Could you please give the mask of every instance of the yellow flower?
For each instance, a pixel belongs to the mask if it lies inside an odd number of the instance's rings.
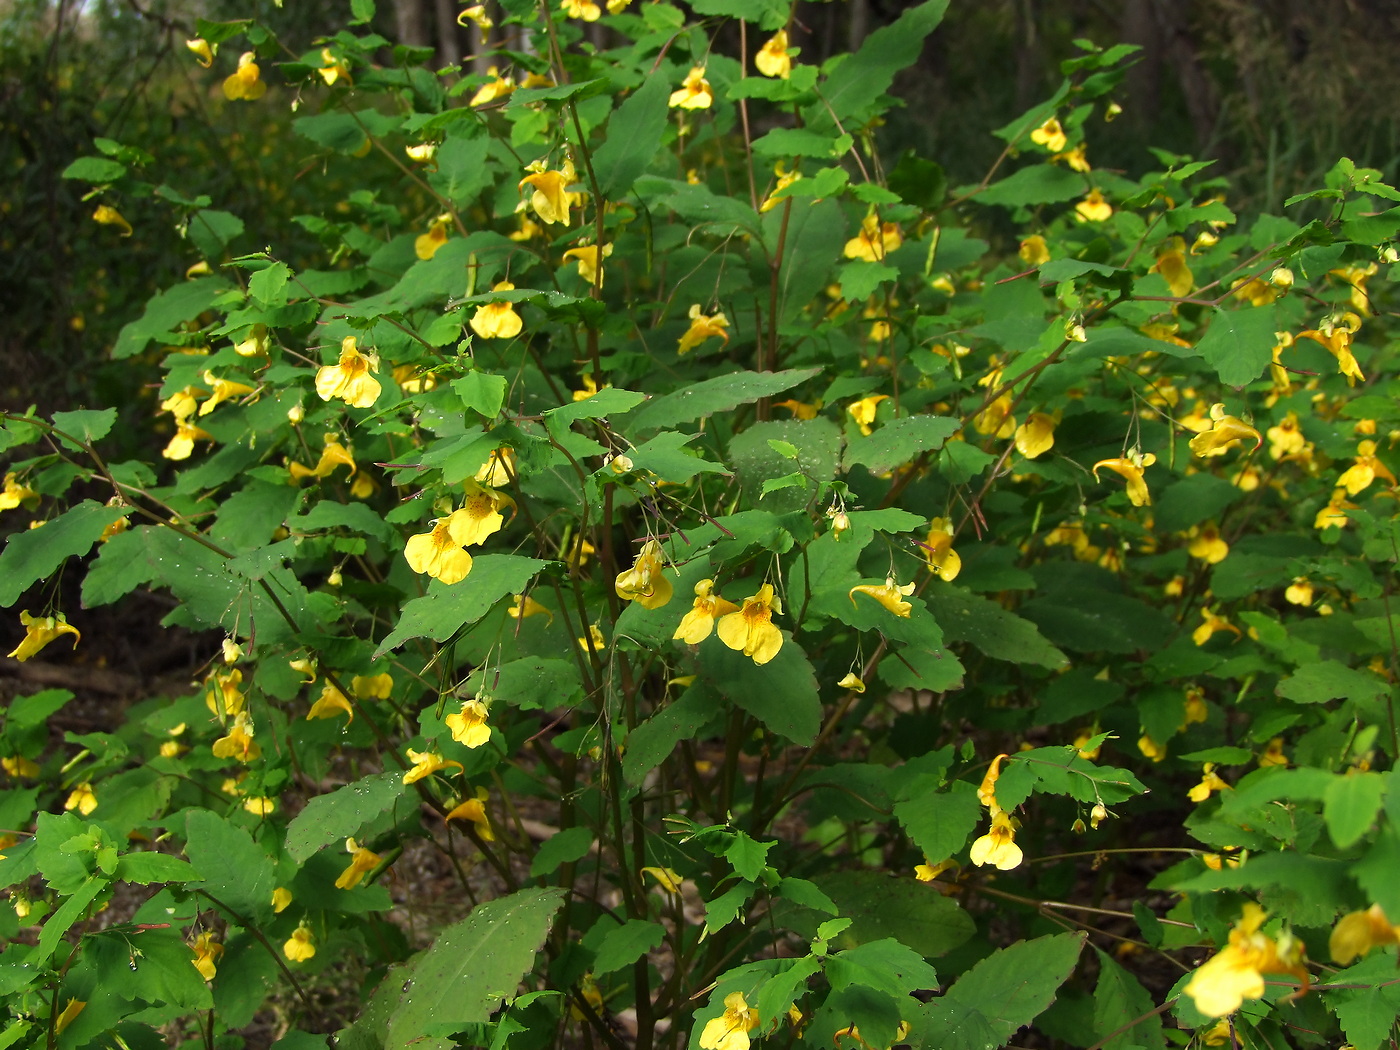
[[[603,276],[599,261],[599,248],[595,245],[586,245],[564,251],[563,258],[576,260],[580,278],[601,288],[603,283]],[[602,258],[607,258],[612,254],[614,246],[610,243],[603,247]]]
[[[204,374],[204,381],[208,384],[212,391],[211,395],[200,406],[197,414],[202,417],[210,413],[220,402],[253,393],[255,388],[242,383],[216,377],[212,371],[206,370]]]
[[[86,1006],[86,1002],[73,998],[69,998],[66,1005],[57,1018],[54,1025],[55,1034],[60,1034],[73,1022]]]
[[[367,408],[373,406],[381,391],[381,385],[371,374],[379,368],[378,356],[374,354],[362,355],[358,349],[356,336],[346,336],[342,341],[341,350],[337,364],[324,366],[318,370],[315,381],[317,393],[325,401],[338,397],[352,407]]]
[[[1195,256],[1210,248],[1215,246],[1219,241],[1219,237],[1214,233],[1206,229],[1200,233],[1193,243],[1189,251],[1191,255]]]
[[[175,461],[182,461],[188,458],[192,453],[196,440],[203,440],[214,441],[213,436],[201,428],[180,420],[177,424],[176,433],[162,451],[163,457]]]
[[[427,163],[434,158],[438,148],[438,144],[429,142],[405,147],[405,153],[412,160],[418,163]]]
[[[214,55],[211,45],[204,38],[196,38],[185,41],[186,46],[196,57],[200,65],[206,69],[212,66]]]
[[[1300,429],[1297,413],[1290,411],[1281,422],[1265,431],[1270,444],[1269,453],[1273,459],[1278,460],[1301,451],[1306,444],[1306,440]]]
[[[23,756],[17,754],[0,760],[0,766],[8,776],[16,778],[37,778],[40,773],[40,767],[31,760]]]
[[[206,697],[206,704],[209,710],[221,719],[236,715],[244,709],[246,696],[239,690],[243,677],[242,671],[236,668],[224,673],[214,672],[205,681],[210,687]]]
[[[369,676],[352,676],[351,688],[354,695],[359,699],[388,699],[392,692],[393,686],[393,676],[386,672]]]
[[[946,581],[952,581],[958,576],[961,566],[961,558],[952,547],[953,539],[951,520],[944,518],[933,518],[930,523],[930,528],[924,544],[925,557],[930,569]]]
[[[915,866],[914,875],[917,880],[923,882],[932,882],[945,871],[954,870],[957,866],[956,862],[949,858],[942,861],[935,865],[929,862],[929,858],[925,855],[925,862]]]
[[[1320,325],[1319,329],[1300,332],[1297,338],[1308,338],[1317,342],[1337,359],[1340,372],[1348,377],[1350,383],[1359,380],[1364,382],[1364,377],[1351,349],[1352,338],[1361,326],[1361,319],[1356,313],[1346,312],[1337,317],[1329,318]]]
[[[568,226],[570,208],[578,204],[582,194],[569,192],[568,187],[577,180],[573,163],[567,159],[559,170],[548,170],[537,164],[530,167],[532,173],[524,177],[517,186],[522,191],[527,184],[533,189],[528,203],[545,224],[563,223]]]
[[[1336,488],[1328,502],[1315,516],[1314,528],[1320,530],[1333,526],[1344,528],[1351,522],[1346,510],[1357,509],[1355,504],[1351,503],[1345,499],[1345,490],[1341,488]]]
[[[284,954],[290,961],[297,962],[307,961],[314,957],[316,952],[314,936],[308,926],[301,924],[292,934],[284,944],[283,949]]]
[[[439,249],[447,243],[448,239],[447,226],[450,221],[450,216],[442,215],[435,219],[429,230],[415,239],[414,245],[417,258],[424,261],[431,260]]]
[[[1187,296],[1194,287],[1194,277],[1185,259],[1185,242],[1180,236],[1172,236],[1159,251],[1156,262],[1149,271],[1160,273],[1166,281],[1173,296],[1180,297]]]
[[[866,397],[852,402],[847,408],[847,412],[857,424],[862,434],[869,436],[872,432],[871,425],[875,420],[879,403],[889,398],[881,394]]]
[[[69,795],[64,804],[65,811],[77,810],[83,816],[88,816],[98,807],[98,801],[94,793],[90,782],[83,782],[75,787]]]
[[[509,496],[481,485],[472,478],[463,483],[466,495],[463,507],[452,516],[463,515],[465,524],[453,532],[453,537],[461,536],[460,544],[464,546],[481,545],[490,536],[499,531],[503,527],[504,519],[499,510],[508,506],[514,513],[515,503]]]
[[[246,52],[240,57],[236,71],[223,81],[223,93],[228,100],[255,100],[263,96],[266,90],[266,85],[260,78],[260,70],[255,60],[256,56],[254,52]]]
[[[1032,412],[1016,430],[1014,436],[1014,442],[1017,449],[1025,458],[1034,459],[1053,447],[1055,422],[1051,416],[1040,412]]]
[[[369,872],[381,863],[382,857],[368,849],[358,845],[354,838],[347,838],[345,845],[346,851],[352,855],[350,863],[338,878],[335,884],[336,888],[348,890],[357,886]]]
[[[495,25],[486,12],[484,4],[477,4],[468,7],[461,11],[457,17],[458,24],[465,27],[469,22],[475,24],[484,36]]]
[[[1029,236],[1021,241],[1018,252],[1020,259],[1029,266],[1038,266],[1050,260],[1051,256],[1044,237],[1037,234]]]
[[[1189,725],[1197,723],[1205,723],[1209,716],[1209,709],[1206,704],[1201,690],[1196,686],[1186,688],[1184,700],[1184,719],[1178,731],[1184,731]]]
[[[545,615],[552,624],[553,612],[529,595],[514,595],[514,603],[506,610],[512,618],[521,619],[537,615]]]
[[[20,613],[20,622],[25,628],[25,638],[7,655],[22,663],[36,655],[46,646],[64,634],[74,635],[74,648],[81,639],[80,631],[67,623],[65,615],[60,613],[55,616],[37,618],[30,615],[27,610]]]
[[[190,947],[196,957],[191,961],[205,981],[212,981],[216,975],[216,963],[225,951],[223,945],[214,940],[214,934],[208,930],[199,935]]]
[[[694,646],[705,640],[714,630],[716,618],[736,612],[740,607],[713,592],[714,579],[703,579],[694,586],[695,597],[692,610],[686,613],[673,636],[673,640],[681,640]]]
[[[754,56],[754,65],[761,74],[769,77],[788,78],[791,72],[792,60],[788,53],[788,35],[786,30],[780,30],[770,38]]]
[[[1357,447],[1357,455],[1353,464],[1338,478],[1337,486],[1346,490],[1349,495],[1355,495],[1368,488],[1378,476],[1388,480],[1392,486],[1396,484],[1396,478],[1389,468],[1375,456],[1376,442],[1369,440],[1362,440]]]
[[[454,740],[470,749],[474,749],[488,742],[492,733],[487,723],[488,706],[478,698],[463,701],[460,713],[448,714],[444,720],[451,733]]]
[[[864,217],[859,235],[847,241],[842,252],[845,258],[876,262],[882,260],[890,252],[899,248],[902,243],[902,236],[896,223],[881,223],[878,216],[872,211]]]
[[[1093,169],[1087,160],[1085,143],[1081,142],[1070,150],[1053,154],[1051,158],[1052,162],[1064,161],[1071,170],[1085,174]]]
[[[327,433],[324,437],[324,447],[315,468],[308,468],[299,463],[293,462],[289,464],[288,469],[293,479],[299,481],[308,477],[324,478],[328,476],[339,466],[348,466],[351,478],[356,474],[357,466],[350,449],[340,443],[335,433]]]
[[[666,867],[649,866],[641,869],[642,874],[649,874],[656,880],[660,887],[668,893],[675,895],[682,893],[682,877],[673,869]]]
[[[485,464],[479,469],[474,477],[475,481],[494,489],[498,489],[508,486],[515,475],[515,455],[512,449],[507,446],[491,451]]]
[[[509,234],[508,238],[513,241],[522,242],[530,240],[543,233],[543,229],[526,215],[522,212],[518,219],[519,226],[517,230]]]
[[[1378,264],[1373,260],[1366,267],[1350,266],[1329,271],[1330,275],[1338,277],[1351,286],[1349,302],[1355,312],[1364,317],[1373,315],[1367,290],[1365,286],[1368,278],[1377,272]]]
[[[1031,132],[1030,137],[1033,142],[1044,147],[1051,153],[1057,153],[1065,149],[1068,140],[1057,117],[1051,116],[1042,125]]]
[[[802,178],[801,172],[795,169],[789,172],[783,170],[783,166],[780,164],[775,167],[775,173],[778,177],[774,187],[760,205],[759,213],[765,213],[773,209],[785,199],[777,196],[780,192]]]
[[[562,9],[569,17],[577,18],[589,22],[597,21],[601,17],[602,11],[598,4],[592,0],[563,0]]]
[[[246,764],[257,759],[261,754],[260,746],[253,739],[254,727],[246,712],[240,711],[233,718],[232,724],[227,735],[217,740],[212,746],[212,754],[219,758],[231,758]]]
[[[1010,756],[1002,752],[992,759],[984,776],[977,789],[978,801],[994,812],[1001,810],[995,795],[995,788],[1001,773],[1001,763]]]
[[[659,543],[654,539],[649,539],[643,546],[631,567],[616,577],[615,588],[618,597],[635,602],[647,609],[657,609],[668,603],[672,596],[673,588],[664,571],[663,553]]]
[[[465,800],[451,810],[444,820],[465,819],[476,825],[479,837],[485,841],[495,841],[495,836],[485,806],[490,793],[483,787],[477,787],[475,797]]]
[[[723,615],[717,622],[717,635],[723,644],[752,658],[757,665],[765,664],[775,657],[783,644],[782,632],[770,622],[774,612],[782,613],[781,601],[774,596],[772,584],[764,583],[755,594],[745,599],[740,610]]]
[[[1210,408],[1211,428],[1199,433],[1189,441],[1189,445],[1193,453],[1204,458],[1220,455],[1236,444],[1249,439],[1254,441],[1253,452],[1262,444],[1263,438],[1255,428],[1235,417],[1225,414],[1223,404],[1217,403]]]
[[[413,764],[412,768],[405,772],[403,780],[404,784],[412,784],[424,778],[441,769],[454,766],[459,770],[463,769],[462,764],[452,760],[445,760],[442,755],[434,751],[418,752],[409,748],[406,753]]]
[[[750,1050],[750,1032],[759,1026],[758,1011],[749,1007],[742,992],[736,991],[728,994],[724,1000],[724,1013],[708,1021],[702,1031],[698,1044],[701,1050]]]
[[[1314,589],[1307,577],[1296,577],[1285,591],[1285,598],[1289,603],[1301,606],[1311,606],[1314,595]]]
[[[1229,789],[1230,785],[1224,781],[1215,771],[1216,766],[1212,763],[1205,763],[1203,767],[1203,777],[1200,783],[1192,787],[1188,793],[1188,798],[1195,803],[1204,802],[1213,792]]]
[[[711,316],[704,316],[700,304],[693,304],[689,311],[690,325],[679,341],[678,353],[684,355],[710,337],[719,337],[727,344],[729,337],[726,330],[729,322],[722,312],[717,312]]]
[[[1269,284],[1256,278],[1243,277],[1232,282],[1231,289],[1235,298],[1241,301],[1247,302],[1254,307],[1260,307],[1272,304],[1278,298],[1278,290]]]
[[[1017,423],[1012,411],[1013,404],[1012,395],[1008,392],[1002,394],[975,415],[973,422],[975,429],[982,434],[989,434],[1002,439],[1014,436]]]
[[[1222,631],[1229,631],[1234,633],[1237,638],[1243,637],[1241,630],[1216,613],[1208,607],[1203,607],[1200,611],[1204,622],[1194,630],[1192,636],[1193,642],[1198,646],[1204,645],[1215,633]]]
[[[337,59],[329,48],[323,48],[321,53],[323,64],[317,71],[328,87],[338,80],[345,80],[348,84],[351,80],[348,65],[344,59]]]
[[[272,894],[272,903],[275,914],[279,914],[287,908],[293,901],[293,895],[289,890],[283,887],[276,887]]]
[[[1355,958],[1369,954],[1370,948],[1400,943],[1400,929],[1391,924],[1382,908],[1374,903],[1369,909],[1350,913],[1338,921],[1329,939],[1329,950],[1334,961],[1342,966],[1348,966]]]
[[[463,548],[469,536],[478,531],[464,508],[436,521],[431,532],[410,537],[405,546],[405,559],[413,570],[436,578],[449,585],[460,582],[471,571],[472,557]]]
[[[1143,755],[1154,762],[1162,762],[1167,755],[1166,747],[1147,734],[1143,734],[1138,740],[1138,748]]]
[[[3,490],[0,494],[0,511],[17,508],[23,503],[38,499],[38,492],[19,482],[14,472],[7,472],[4,477]]]
[[[1095,188],[1081,201],[1074,208],[1079,221],[1093,221],[1098,222],[1105,221],[1113,215],[1113,208],[1105,199],[1099,189]]]
[[[850,589],[848,596],[854,605],[856,593],[864,594],[872,598],[896,616],[908,618],[912,608],[911,604],[903,600],[903,596],[913,594],[915,585],[912,581],[904,586],[897,585],[893,576],[888,576],[884,585],[859,585]]]
[[[320,697],[313,703],[306,716],[306,720],[333,718],[344,712],[348,717],[347,724],[353,722],[354,714],[353,707],[346,696],[328,681],[323,687]]]
[[[854,670],[846,674],[837,684],[839,688],[846,689],[859,694],[863,694],[866,689],[864,681]]]
[[[249,797],[243,803],[244,810],[258,817],[266,817],[276,810],[276,800],[269,797]]]
[[[1229,554],[1229,545],[1220,535],[1217,526],[1211,523],[1199,528],[1194,527],[1189,531],[1193,538],[1188,546],[1188,552],[1191,556],[1202,560],[1210,564],[1217,564]]]
[[[99,205],[95,210],[92,217],[98,224],[118,226],[122,231],[122,236],[132,236],[133,230],[131,226],[118,210],[108,205]]]
[[[713,100],[711,88],[705,77],[705,66],[694,66],[684,78],[682,87],[669,96],[669,107],[691,110],[709,108]]]
[[[588,628],[588,635],[576,639],[578,644],[585,653],[601,653],[606,647],[606,640],[600,628],[595,624],[590,624]]]
[[[1237,1011],[1244,1000],[1261,998],[1265,991],[1264,973],[1293,975],[1301,981],[1304,991],[1309,984],[1309,975],[1303,965],[1302,945],[1289,934],[1282,935],[1277,942],[1259,931],[1266,913],[1255,903],[1244,904],[1243,917],[1230,932],[1227,946],[1199,968],[1185,987],[1183,992],[1192,998],[1198,1011],[1208,1017],[1220,1017]]]
[[[470,327],[477,336],[484,339],[499,338],[513,338],[523,331],[523,320],[515,310],[514,304],[508,301],[502,301],[481,306],[474,313],[469,322]],[[493,286],[493,291],[506,291],[513,290],[515,286],[510,281],[502,281]]]
[[[993,810],[991,816],[991,825],[987,833],[975,840],[970,848],[969,859],[977,866],[993,865],[1000,870],[1012,870],[1023,861],[1023,851],[1014,843],[1014,826],[1010,817],[998,808]]]
[[[478,107],[499,99],[508,97],[515,89],[515,84],[500,75],[496,66],[490,66],[487,74],[493,78],[481,87],[473,96],[469,103],[470,107]]]
[[[1151,504],[1151,496],[1144,477],[1144,469],[1157,462],[1153,453],[1141,454],[1135,450],[1126,457],[1103,460],[1094,464],[1092,471],[1097,481],[1100,468],[1111,470],[1121,476],[1127,481],[1126,492],[1133,506],[1147,506]]]

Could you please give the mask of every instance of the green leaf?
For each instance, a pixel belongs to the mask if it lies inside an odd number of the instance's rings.
[[[544,421],[551,434],[557,439],[574,422],[581,419],[591,419],[623,414],[645,401],[648,396],[642,393],[609,387],[605,387],[590,397],[549,410],[544,413]]]
[[[388,771],[370,775],[327,794],[316,796],[293,818],[287,828],[286,851],[298,864],[305,861],[325,846],[339,842],[358,833],[361,827],[393,807],[405,792],[402,771]]]
[[[1244,493],[1228,480],[1209,473],[1196,473],[1166,487],[1154,502],[1153,509],[1156,528],[1165,532],[1181,532],[1210,519],[1217,519],[1224,510],[1243,497]]]
[[[108,158],[88,156],[79,158],[70,163],[62,173],[61,178],[80,180],[95,184],[111,183],[121,178],[128,172],[126,166]]]
[[[870,297],[881,284],[899,279],[899,270],[895,267],[875,262],[863,261],[855,261],[842,265],[838,271],[838,280],[840,284],[842,297],[849,301],[861,301]]]
[[[804,368],[765,373],[742,371],[714,377],[655,398],[631,416],[630,422],[635,430],[669,428],[715,414],[728,412],[739,406],[785,391],[819,374],[821,368]]]
[[[230,286],[223,278],[207,277],[187,281],[174,285],[148,300],[142,317],[125,325],[121,330],[112,351],[112,359],[121,360],[139,354],[151,341],[176,342],[174,333],[186,322],[193,319],[210,308],[215,298]]]
[[[376,5],[375,0],[350,0],[350,5],[353,18],[352,24],[367,24],[374,18],[376,11]]]
[[[1064,933],[1022,942],[994,952],[961,976],[942,996],[927,1003],[923,1018],[912,1026],[913,1045],[948,1050],[982,1050],[1007,1044],[1017,1031],[1029,1024],[1054,1000],[1055,992],[1073,971],[1084,943],[1084,934]]]
[[[84,410],[68,412],[55,412],[52,417],[55,428],[88,444],[94,443],[109,433],[117,417],[117,410],[113,408],[101,410]]]
[[[823,132],[833,128],[839,123],[851,128],[862,123],[859,119],[891,85],[896,73],[918,62],[925,40],[941,21],[948,6],[948,0],[927,0],[906,10],[891,24],[878,29],[866,37],[859,50],[840,63],[819,86],[822,101],[808,108],[804,114],[804,125],[812,131]]]
[[[515,996],[521,979],[530,972],[563,900],[562,888],[526,889],[476,906],[466,919],[445,928],[412,968],[411,980],[398,973],[385,978],[404,988],[389,1019],[384,1050],[403,1050],[429,1035],[451,1033],[469,1024],[487,1022],[504,999]]]
[[[658,144],[663,140],[668,118],[669,85],[664,76],[651,76],[618,107],[609,120],[606,139],[593,155],[592,161],[600,192],[605,199],[613,200],[624,196],[656,156]]]
[[[1086,196],[1085,179],[1068,169],[1046,163],[1025,166],[1009,176],[993,183],[974,197],[977,203],[1016,207],[1060,203]]]
[[[704,683],[690,685],[677,700],[655,712],[628,734],[622,762],[624,780],[633,787],[641,786],[646,776],[670,756],[681,741],[692,739],[699,730],[714,719],[719,705],[719,699],[714,690]]]
[[[1259,378],[1272,360],[1272,352],[1277,340],[1275,334],[1279,327],[1277,310],[1272,307],[1225,309],[1217,307],[1209,327],[1197,344],[1197,350],[1217,371],[1222,382],[1232,387],[1242,387]]]
[[[1302,667],[1294,674],[1279,681],[1275,691],[1279,696],[1303,703],[1323,703],[1336,699],[1347,699],[1359,701],[1371,701],[1389,691],[1389,684],[1367,671],[1352,669],[1335,660],[1322,660]]]
[[[108,884],[106,879],[90,875],[75,888],[71,895],[54,911],[49,915],[40,931],[36,946],[25,959],[26,965],[37,969],[47,962],[59,945],[64,934],[78,921],[85,917],[88,908],[97,896]]]
[[[967,641],[990,657],[1018,663],[1037,664],[1054,670],[1066,665],[1067,657],[1044,638],[1033,623],[1005,610],[995,602],[954,586],[934,586],[923,594],[928,607],[948,641]]]
[[[377,659],[412,638],[429,637],[436,641],[444,641],[465,625],[477,622],[504,596],[524,592],[528,584],[548,563],[541,560],[512,555],[481,555],[474,559],[471,571],[465,580],[450,586],[433,581],[426,596],[410,600],[404,604],[400,618],[394,629],[378,646],[373,658]]]
[[[665,937],[665,928],[658,923],[634,918],[628,920],[621,926],[614,925],[601,938],[591,970],[596,976],[614,972],[632,964],[660,945]]]
[[[919,453],[941,449],[945,440],[960,429],[961,423],[958,418],[923,414],[900,418],[881,426],[868,436],[856,437],[848,443],[843,460],[843,469],[850,470],[854,465],[863,464],[873,474],[883,474],[902,464],[912,461]]]
[[[818,483],[831,479],[836,472],[840,435],[835,425],[823,416],[808,420],[773,420],[755,423],[735,436],[730,442],[728,456],[748,496],[756,501],[764,490],[765,482],[793,473],[799,473]],[[794,489],[782,498],[766,500],[762,506],[779,513],[804,508],[808,498],[803,489]],[[799,450],[799,457],[795,465],[772,447],[771,440],[783,441]]]
[[[783,237],[782,266],[777,280],[780,296],[779,315],[784,323],[793,322],[808,308],[814,298],[830,281],[832,260],[840,257],[845,241],[846,219],[834,198],[810,203],[794,199],[791,205],[773,209],[761,217],[763,239],[771,254],[776,254],[779,237]],[[793,197],[800,186],[807,191],[817,188],[818,178],[800,180],[789,188],[788,194]],[[829,169],[844,176],[844,169]]]
[[[1103,951],[1096,949],[1100,967],[1099,977],[1094,993],[1094,1033],[1099,1039],[1102,1050],[1131,1050],[1135,1047],[1151,1050],[1166,1050],[1160,1016],[1151,997],[1138,980]]]
[[[203,880],[195,889],[202,890],[235,913],[229,917],[241,926],[249,922],[264,924],[272,919],[272,894],[276,885],[275,870],[271,859],[252,839],[246,831],[209,810],[192,808],[187,814],[185,853]]]
[[[692,0],[691,6],[696,14],[739,18],[758,25],[765,30],[772,31],[783,27],[788,17],[789,7],[787,0]]]
[[[594,833],[586,827],[574,827],[559,831],[541,844],[531,861],[530,874],[532,878],[540,878],[553,874],[561,865],[578,861],[588,854],[595,840]]]
[[[183,883],[201,880],[201,876],[189,863],[171,855],[154,852],[128,853],[120,858],[115,874],[115,879],[145,885],[153,883]]]
[[[1323,816],[1334,844],[1340,849],[1347,849],[1361,839],[1373,826],[1383,803],[1389,774],[1384,775],[1374,772],[1357,772],[1335,778],[1326,788],[1323,799]]]
[[[856,870],[830,873],[812,880],[838,907],[840,915],[852,917],[850,924],[832,940],[833,948],[846,949],[891,937],[928,959],[947,954],[967,942],[977,930],[972,918],[951,898],[944,896],[934,887],[907,877],[894,877],[878,871]],[[775,906],[775,919],[809,939],[815,936],[819,925],[828,918],[827,912],[795,908],[785,901]]]
[[[267,307],[284,305],[288,300],[286,287],[291,277],[291,270],[285,263],[274,262],[252,275],[247,283],[250,296],[260,304]]]
[[[126,514],[125,508],[104,506],[88,498],[40,527],[12,533],[0,555],[0,607],[12,606],[33,583],[52,576],[68,557],[87,555],[106,527]]]
[[[902,799],[894,805],[894,813],[915,845],[934,865],[962,850],[981,819],[980,803],[974,785],[955,780],[946,791],[919,794],[917,798]]]
[[[50,689],[29,696],[17,697],[10,701],[5,712],[5,727],[11,731],[27,729],[42,725],[55,713],[74,698],[74,693],[63,689]]]
[[[1325,1001],[1336,1015],[1348,1043],[1358,1050],[1375,1050],[1388,1045],[1396,1018],[1400,1013],[1400,991],[1395,984],[1395,959],[1392,953],[1372,952],[1353,966],[1328,976],[1327,984],[1339,987],[1325,993]]]
[[[767,854],[776,843],[775,841],[760,843],[742,831],[736,831],[732,841],[725,851],[724,856],[733,866],[735,871],[740,877],[749,881],[758,881],[766,864]]]
[[[701,473],[728,474],[726,467],[690,453],[684,447],[702,436],[698,433],[685,434],[678,431],[668,430],[659,433],[648,441],[632,449],[628,454],[637,470],[649,471],[662,480],[673,482],[686,482]]]
[[[838,155],[837,138],[832,134],[818,134],[805,129],[793,128],[776,128],[754,141],[753,150],[756,155],[772,158],[797,157],[812,157],[829,158]]]
[[[451,382],[451,388],[461,399],[464,407],[476,411],[488,421],[495,419],[504,403],[507,387],[506,377],[474,370]]]
[[[820,725],[821,705],[815,673],[802,648],[784,631],[784,643],[776,656],[765,665],[756,665],[752,659],[712,638],[700,647],[696,666],[700,676],[724,697],[756,718],[770,730],[804,747],[814,742]]]

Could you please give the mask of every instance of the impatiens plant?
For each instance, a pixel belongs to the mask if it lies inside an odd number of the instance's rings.
[[[92,733],[48,723],[74,695],[56,688],[13,699],[4,712],[0,937],[1,1046],[227,1046],[264,1009],[279,1019],[280,1047],[479,1046],[993,1048],[1025,1029],[1082,1049],[1335,1041],[1375,1050],[1393,1035],[1400,809],[1389,791],[1396,754],[1396,392],[1389,308],[1400,192],[1347,159],[1278,215],[1237,216],[1208,163],[1155,151],[1133,176],[1090,165],[1133,48],[1081,46],[1052,97],[997,131],[1003,156],[978,184],[949,188],[935,159],[888,149],[880,132],[896,72],[917,61],[948,0],[915,4],[851,53],[813,62],[784,0],[473,5],[460,13],[482,37],[481,63],[443,68],[374,32],[374,4],[352,0],[352,25],[293,55],[256,21],[202,22],[189,52],[231,103],[294,106],[310,160],[283,174],[324,187],[296,230],[258,230],[134,160],[70,168],[103,201],[94,220],[139,239],[117,209],[130,197],[160,200],[187,235],[190,274],[134,311],[110,353],[150,380],[148,455],[110,459],[116,407],[6,415],[0,598],[25,631],[14,658],[66,661],[90,610],[153,589],[207,657],[194,685],[138,701]]]

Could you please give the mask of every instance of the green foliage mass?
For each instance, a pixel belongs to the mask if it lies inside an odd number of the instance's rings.
[[[1393,1032],[1399,814],[1388,788],[1396,755],[1396,411],[1389,285],[1396,279],[1400,191],[1345,158],[1279,214],[1239,218],[1209,165],[1158,150],[1137,176],[1091,166],[1134,48],[1082,45],[1053,96],[993,134],[1005,150],[980,181],[953,187],[934,157],[882,158],[878,135],[896,78],[937,30],[948,0],[928,0],[827,62],[788,52],[789,3],[499,5],[488,74],[447,67],[373,32],[374,3],[354,0],[349,26],[298,54],[259,21],[201,22],[215,83],[237,108],[296,102],[301,157],[263,175],[307,204],[292,230],[264,228],[135,145],[104,139],[65,170],[111,236],[156,214],[182,231],[188,273],[128,315],[110,359],[155,389],[160,455],[130,455],[119,404],[4,417],[4,512],[17,525],[0,555],[0,603],[23,611],[18,660],[65,659],[90,610],[148,588],[171,596],[164,625],[188,628],[208,651],[200,686],[131,705],[109,731],[57,732],[67,689],[16,697],[3,716],[1,1046],[238,1045],[258,1011],[275,1010],[293,1050],[328,1032],[353,1049],[468,1046],[907,1046],[994,1050],[1025,1030],[1084,1050],[1216,1040],[1378,1048]],[[81,608],[61,608],[63,565],[81,574]]]

